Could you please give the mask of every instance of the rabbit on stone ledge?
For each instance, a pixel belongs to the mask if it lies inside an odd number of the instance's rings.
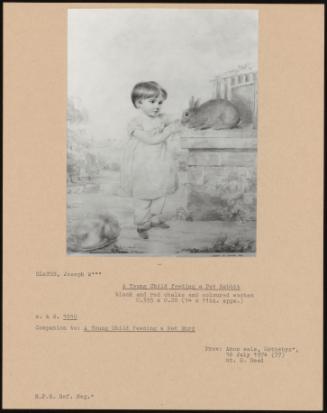
[[[214,99],[207,101],[200,105],[199,99],[195,100],[193,96],[189,103],[189,108],[183,112],[181,124],[189,128],[193,128],[198,130],[211,129],[219,130],[220,129],[230,129],[238,127],[241,121],[240,115],[238,109],[229,101],[225,99]]]

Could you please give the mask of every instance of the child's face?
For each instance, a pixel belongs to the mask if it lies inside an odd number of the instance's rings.
[[[152,97],[148,98],[140,99],[137,106],[144,114],[150,117],[157,117],[160,113],[162,105],[164,101],[164,100],[163,96],[159,95],[158,97]]]

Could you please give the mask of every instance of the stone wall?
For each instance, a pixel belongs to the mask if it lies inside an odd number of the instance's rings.
[[[181,141],[182,148],[188,150],[188,184],[187,208],[193,220],[251,221],[256,219],[256,153],[257,143],[256,130],[251,126],[246,128],[216,131],[212,130],[202,131],[189,130],[184,132]]]

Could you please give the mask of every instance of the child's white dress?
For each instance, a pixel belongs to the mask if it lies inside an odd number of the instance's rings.
[[[167,140],[158,144],[148,144],[141,141],[133,136],[134,130],[141,130],[149,132],[153,131],[153,139],[161,132],[164,127],[168,125],[168,119],[164,114],[154,118],[148,117],[141,112],[137,117],[130,121],[128,125],[128,131],[129,139],[123,157],[121,169],[121,185],[127,195],[139,199],[144,199],[148,200],[160,198],[175,192],[178,186],[177,173],[174,161],[172,155],[167,146]]]

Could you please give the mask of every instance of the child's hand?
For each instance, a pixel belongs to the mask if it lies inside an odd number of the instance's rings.
[[[176,120],[171,123],[165,128],[165,132],[169,134],[170,135],[176,134],[177,133],[182,129],[181,124],[179,120]]]
[[[157,134],[158,134],[162,133],[165,129],[165,125],[159,125],[161,126],[157,127],[152,130],[152,133]]]

